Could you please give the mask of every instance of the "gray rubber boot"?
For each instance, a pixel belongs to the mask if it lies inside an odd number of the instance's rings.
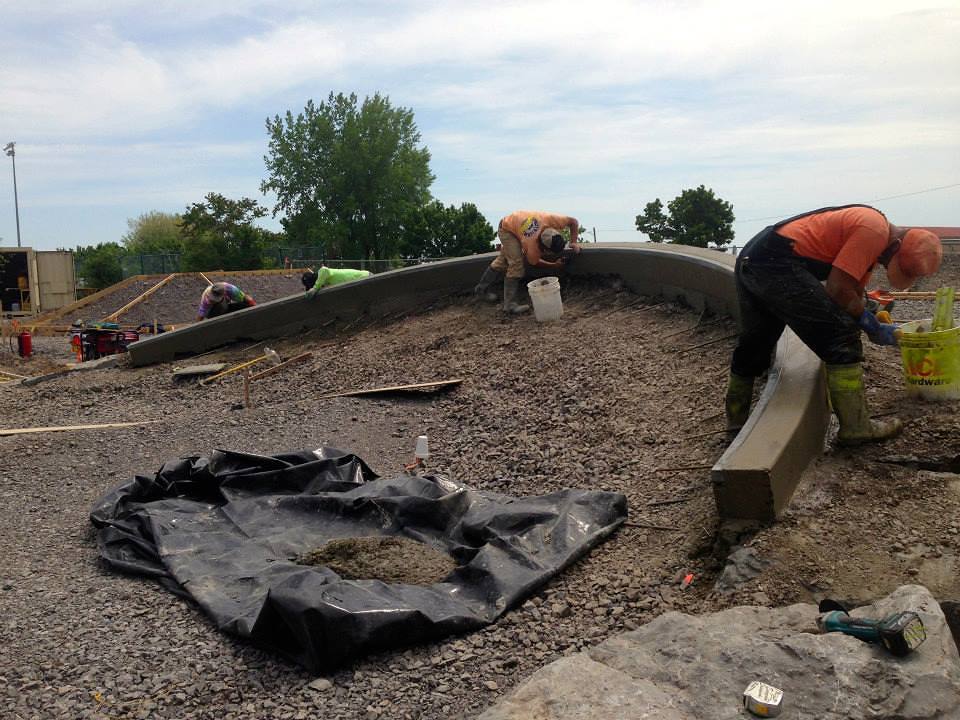
[[[899,434],[902,429],[902,422],[896,418],[874,420],[870,418],[865,396],[862,365],[858,363],[842,365],[826,365],[828,389],[832,407],[838,418],[840,425],[836,442],[841,445],[853,445],[886,440]]]
[[[488,266],[485,270],[479,282],[474,288],[474,294],[478,299],[482,299],[488,302],[493,303],[497,302],[499,298],[497,293],[492,290],[493,285],[503,280],[503,274]]]
[[[522,281],[522,278],[505,278],[504,283],[504,302],[503,307],[504,311],[513,314],[521,314],[530,310],[529,304],[518,304],[517,299]]]

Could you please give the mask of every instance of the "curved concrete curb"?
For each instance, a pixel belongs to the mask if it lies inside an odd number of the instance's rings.
[[[784,508],[807,463],[821,451],[828,415],[820,362],[788,329],[781,339],[767,385],[746,426],[716,464],[711,473],[718,510],[725,517],[771,520]],[[363,319],[385,318],[426,306],[448,295],[468,293],[495,254],[491,253],[442,261],[378,274],[360,281],[324,289],[312,301],[298,294],[139,341],[128,348],[132,366],[140,366],[200,353],[229,343],[290,335],[325,326],[347,326]],[[608,274],[620,276],[633,292],[682,301],[695,309],[739,316],[733,273],[734,257],[714,250],[638,243],[588,245],[568,270],[573,274]]]
[[[787,329],[778,343],[775,361],[768,374],[767,383],[747,423],[710,471],[718,512],[721,517],[769,521],[775,519],[787,505],[807,464],[822,452],[829,414],[822,362],[805,346],[793,332]]]

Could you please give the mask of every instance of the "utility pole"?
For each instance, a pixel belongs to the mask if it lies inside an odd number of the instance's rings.
[[[21,241],[19,219],[18,199],[16,178],[15,161],[15,142],[9,142],[4,147],[5,154],[11,157],[13,169],[13,181],[15,200],[15,210],[17,239],[17,246],[21,248]]]
[[[595,244],[597,242],[597,238],[596,229],[594,226],[592,229],[593,236],[593,240]]]

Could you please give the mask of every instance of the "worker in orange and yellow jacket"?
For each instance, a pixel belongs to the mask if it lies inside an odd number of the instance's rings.
[[[485,271],[474,291],[477,296],[495,303],[499,298],[493,290],[494,285],[503,282],[503,308],[506,312],[517,314],[529,311],[529,305],[520,303],[518,297],[523,279],[529,269],[536,268],[562,270],[566,263],[564,252],[567,242],[562,232],[563,228],[568,228],[570,249],[576,254],[581,250],[578,241],[579,223],[576,218],[537,211],[526,211],[520,210],[500,219],[498,230],[498,238],[501,244],[500,254]]]

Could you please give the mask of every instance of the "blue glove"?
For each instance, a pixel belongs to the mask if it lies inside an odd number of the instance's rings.
[[[898,327],[894,324],[881,323],[871,311],[865,309],[858,320],[858,325],[867,335],[873,344],[894,346],[898,345],[898,340],[895,333]]]

